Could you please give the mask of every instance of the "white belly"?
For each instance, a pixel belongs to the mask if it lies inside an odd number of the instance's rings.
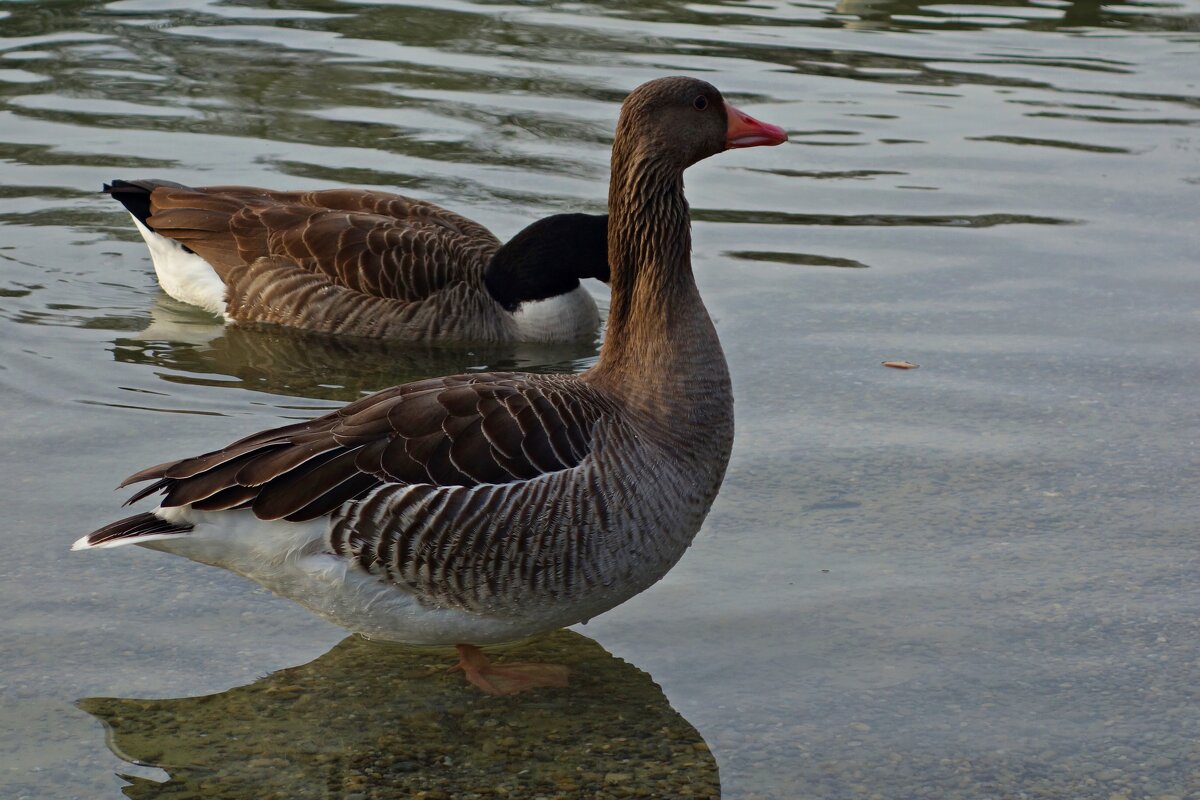
[[[415,645],[496,644],[511,642],[580,621],[567,609],[544,609],[533,615],[498,615],[435,607],[423,603],[403,588],[360,569],[327,549],[328,517],[301,523],[258,520],[250,511],[196,512],[186,508],[157,509],[155,513],[166,520],[192,522],[193,532],[137,542],[148,548],[164,551],[236,572],[301,605],[328,620],[369,637]]]

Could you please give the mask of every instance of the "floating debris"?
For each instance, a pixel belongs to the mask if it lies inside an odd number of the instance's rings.
[[[920,366],[911,362],[899,360],[890,360],[881,362],[883,366],[896,369],[901,369],[906,370],[915,369]]]

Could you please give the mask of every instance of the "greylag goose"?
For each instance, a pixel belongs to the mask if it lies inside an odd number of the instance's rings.
[[[105,526],[75,542],[75,550],[137,543],[238,572],[340,624],[372,637],[422,645],[455,644],[468,680],[488,692],[505,693],[537,685],[562,685],[566,677],[552,665],[491,665],[478,646],[512,641],[587,620],[653,585],[677,562],[696,534],[721,485],[734,436],[730,378],[718,338],[692,277],[689,211],[681,181],[685,167],[729,148],[782,144],[786,132],[736,110],[708,82],[678,76],[652,81],[634,90],[623,103],[612,152],[608,237],[612,292],[608,331],[597,365],[580,375],[489,373],[428,379],[381,391],[316,419],[258,433],[218,450],[140,470],[122,484],[151,481],[128,501],[163,493],[159,507]]]
[[[606,215],[560,214],[535,222],[503,246],[490,231],[477,223],[431,203],[384,192],[348,189],[288,192],[233,186],[191,188],[162,180],[114,181],[103,189],[126,207],[148,246],[161,288],[174,298],[240,323],[271,323],[327,333],[413,341],[508,342],[567,342],[594,337],[600,320],[594,300],[580,282],[581,277],[607,280]]]

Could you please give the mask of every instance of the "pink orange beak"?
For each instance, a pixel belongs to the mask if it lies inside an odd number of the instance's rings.
[[[726,140],[726,145],[728,149],[758,146],[774,146],[787,141],[787,135],[783,128],[757,120],[728,103],[725,104],[728,122]]]

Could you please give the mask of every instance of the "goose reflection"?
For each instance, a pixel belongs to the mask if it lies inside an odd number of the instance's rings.
[[[571,687],[503,698],[482,695],[445,670],[445,655],[437,649],[416,649],[350,636],[312,663],[272,673],[252,684],[205,697],[153,700],[87,697],[78,706],[104,723],[112,752],[134,765],[159,767],[170,777],[164,782],[126,775],[128,798],[204,797],[208,800],[277,797],[366,798],[577,797],[720,797],[717,763],[701,736],[672,706],[648,674],[606,652],[595,641],[572,631],[560,631],[520,647],[519,659],[569,665],[573,675]]]
[[[349,401],[366,392],[434,375],[482,370],[558,371],[577,372],[591,365],[598,353],[596,343],[546,344],[519,343],[482,346],[435,346],[348,337],[334,337],[271,326],[228,325],[162,295],[151,310],[151,322],[143,331],[114,339],[113,354],[118,362],[150,365],[162,369],[159,377],[170,383],[238,388],[278,395]]]

